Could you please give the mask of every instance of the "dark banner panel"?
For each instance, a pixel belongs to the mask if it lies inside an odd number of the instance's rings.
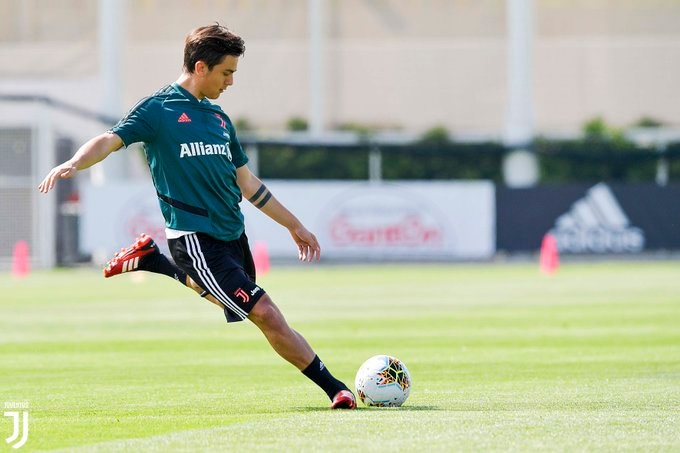
[[[655,185],[630,185],[600,183],[589,185],[582,184],[524,189],[496,188],[496,215],[497,247],[498,251],[525,252],[538,250],[545,233],[554,235],[561,253],[589,254],[634,253],[657,250],[680,250],[680,185],[662,187]]]

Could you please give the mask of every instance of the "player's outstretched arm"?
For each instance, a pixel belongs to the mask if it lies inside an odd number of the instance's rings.
[[[53,168],[38,186],[38,190],[43,193],[46,193],[52,189],[58,179],[67,179],[73,177],[77,171],[88,168],[106,158],[110,153],[119,149],[123,146],[123,142],[119,136],[113,133],[108,132],[93,138],[80,147],[71,159]]]
[[[245,165],[237,169],[237,183],[244,197],[256,207],[268,216],[278,223],[287,228],[298,248],[299,259],[303,261],[308,261],[319,260],[321,251],[319,243],[314,234],[307,230],[301,222],[284,206],[280,203],[266,187],[259,178],[252,174],[248,167]]]

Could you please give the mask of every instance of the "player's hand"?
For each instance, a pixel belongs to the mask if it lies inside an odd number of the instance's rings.
[[[52,189],[58,179],[67,179],[73,177],[77,173],[77,169],[74,164],[70,163],[70,160],[57,166],[52,169],[38,186],[38,190],[43,193],[46,193]]]
[[[291,235],[296,243],[298,248],[299,258],[302,261],[310,262],[314,260],[318,261],[320,258],[320,246],[314,234],[301,226],[297,228],[289,230]]]

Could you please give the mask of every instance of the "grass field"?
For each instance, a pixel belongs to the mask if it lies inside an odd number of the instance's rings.
[[[276,355],[251,323],[226,325],[220,311],[166,277],[127,275],[105,280],[95,271],[59,271],[32,274],[27,280],[14,280],[7,274],[0,274],[0,402],[30,403],[30,437],[23,451],[63,449],[69,451],[415,451],[680,451],[680,262],[605,262],[586,264],[566,264],[552,278],[540,275],[536,265],[302,266],[274,269],[260,280],[296,329],[302,332],[336,376],[353,385],[355,371],[366,358],[383,352],[398,356],[409,366],[413,380],[411,395],[402,408],[331,411],[324,393]],[[0,451],[10,450],[3,440],[12,433],[11,417],[2,417],[0,424]]]

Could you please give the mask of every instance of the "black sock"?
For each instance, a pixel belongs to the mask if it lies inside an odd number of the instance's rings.
[[[318,356],[317,354],[309,366],[301,372],[325,391],[330,399],[332,400],[337,393],[342,390],[349,390],[345,384],[333,377]]]
[[[186,285],[186,280],[187,274],[179,268],[164,255],[161,253],[154,253],[149,255],[140,263],[139,268],[146,271],[163,274],[168,276],[180,282],[181,284]]]

